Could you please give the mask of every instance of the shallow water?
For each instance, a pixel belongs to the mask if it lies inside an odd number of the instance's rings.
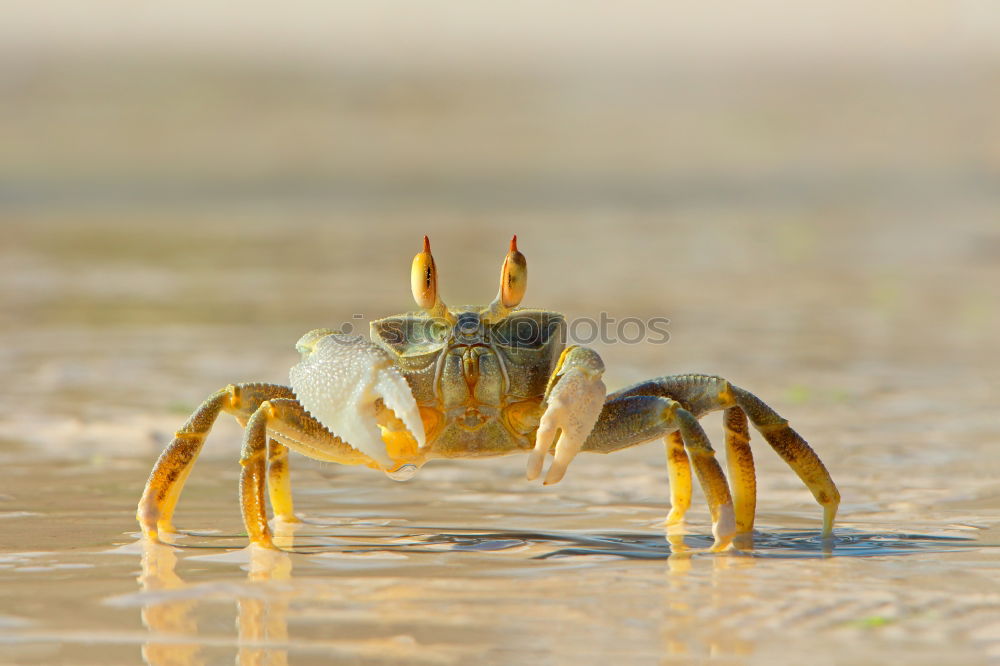
[[[450,463],[425,469],[429,479],[401,484],[378,480],[359,486],[360,476],[330,484],[326,468],[300,470],[297,496],[309,522],[279,534],[279,542],[294,553],[247,552],[239,532],[233,464],[210,460],[199,463],[182,516],[185,524],[224,523],[179,539],[179,549],[137,543],[129,510],[144,471],[139,463],[93,462],[43,468],[16,464],[7,505],[33,495],[35,514],[3,513],[6,535],[17,535],[0,560],[5,601],[0,636],[6,658],[15,663],[135,663],[140,650],[148,663],[216,663],[239,653],[242,663],[322,663],[332,656],[359,663],[455,663],[475,657],[487,663],[635,661],[715,656],[751,663],[775,657],[777,635],[791,642],[781,650],[837,650],[838,661],[853,654],[843,646],[856,642],[860,659],[871,641],[920,664],[945,656],[970,658],[996,646],[990,628],[997,620],[997,528],[925,523],[892,526],[846,517],[831,547],[812,529],[784,530],[769,523],[815,522],[817,511],[806,504],[788,514],[767,513],[752,552],[710,555],[704,511],[696,511],[690,536],[667,540],[657,524],[663,508],[610,491],[612,501],[587,505],[586,488],[605,472],[584,460],[576,480],[560,492],[525,492],[515,467],[502,460],[500,472]],[[658,477],[656,466],[627,453],[626,473]]]
[[[150,664],[201,663],[326,663],[332,658],[352,663],[525,663],[687,662],[710,657],[751,664],[816,651],[818,663],[867,663],[872,654],[891,654],[910,663],[983,659],[1000,645],[994,630],[999,619],[1000,531],[994,526],[935,521],[851,519],[850,503],[832,544],[822,542],[815,527],[790,530],[779,525],[817,523],[819,511],[805,503],[775,506],[765,476],[764,515],[752,552],[711,555],[705,512],[696,510],[687,536],[666,535],[659,526],[663,507],[649,500],[660,471],[646,456],[627,453],[622,474],[650,485],[634,494],[598,485],[607,468],[582,459],[573,480],[549,492],[527,491],[512,458],[484,465],[448,463],[425,468],[425,477],[400,485],[373,475],[341,477],[325,468],[299,465],[297,497],[308,522],[278,529],[278,543],[292,552],[247,551],[239,531],[234,464],[212,459],[200,462],[181,513],[183,524],[203,526],[178,539],[179,549],[137,542],[130,512],[145,469],[136,461],[98,461],[40,466],[15,462],[2,517],[9,540],[0,561],[5,602],[0,634],[5,660],[15,663],[135,663],[141,655]],[[603,503],[587,495],[604,492]]]
[[[336,292],[289,291],[305,273],[290,271],[265,280],[239,260],[279,236],[252,225],[229,255],[220,251],[225,225],[197,228],[208,239],[174,269],[175,254],[137,265],[127,246],[102,258],[100,277],[79,278],[83,263],[62,247],[72,239],[99,244],[126,231],[52,223],[60,242],[28,225],[13,228],[22,249],[6,267],[16,266],[4,338],[8,410],[0,420],[3,485],[0,491],[0,662],[22,664],[328,663],[690,663],[712,658],[727,663],[985,663],[1000,659],[1000,467],[995,399],[997,312],[989,297],[1000,276],[995,261],[971,253],[966,238],[995,232],[970,221],[964,237],[908,222],[905,231],[934,247],[933,252],[909,249],[842,268],[838,256],[816,251],[786,265],[798,281],[762,270],[685,264],[700,293],[671,288],[664,311],[656,290],[629,291],[632,273],[609,261],[601,289],[622,294],[611,314],[666,313],[672,319],[669,345],[601,345],[611,388],[663,371],[702,370],[726,375],[772,402],[810,440],[830,468],[844,498],[833,543],[819,539],[820,510],[789,469],[755,439],[759,479],[758,528],[753,551],[708,554],[710,524],[698,490],[685,536],[663,532],[668,496],[662,446],[656,442],[610,456],[580,456],[563,482],[548,488],[523,480],[524,457],[431,463],[405,484],[368,470],[291,460],[297,509],[306,521],[282,541],[289,553],[248,553],[237,504],[239,428],[221,419],[192,475],[178,511],[177,549],[140,544],[133,510],[154,457],[195,404],[218,385],[249,379],[281,381],[300,331],[349,319],[352,312],[383,313],[407,308],[405,282],[411,242],[360,260],[343,253],[352,281],[370,284],[371,303],[347,289],[338,308]],[[578,270],[574,258],[561,255],[558,226],[522,234],[539,302],[566,301],[583,312],[577,284],[557,277]],[[449,275],[467,273],[486,291],[495,268],[442,232],[435,248],[446,294]],[[904,233],[903,225],[873,228],[810,228],[815,248],[837,242],[850,254]],[[731,238],[722,253],[788,232],[770,223],[734,227],[714,221]],[[620,227],[617,243],[642,249],[649,227]],[[191,225],[143,229],[147,241],[196,229]],[[757,284],[737,301],[728,296],[731,278]],[[720,443],[721,425],[709,415],[706,430]],[[337,284],[340,269],[326,269],[322,283]],[[402,220],[379,228],[406,236]],[[582,240],[578,253],[608,253]],[[927,326],[926,309],[948,314]],[[319,233],[334,251],[337,234]],[[788,305],[768,309],[773,297]]]
[[[224,663],[328,663],[331,658],[352,663],[525,663],[687,662],[710,657],[738,663],[760,663],[815,653],[817,663],[875,663],[888,654],[911,663],[977,663],[997,653],[1000,616],[1000,530],[989,509],[995,497],[973,502],[954,484],[955,493],[918,491],[926,501],[878,510],[856,504],[859,482],[848,472],[837,473],[846,501],[834,542],[823,542],[818,533],[819,512],[784,469],[763,464],[760,520],[753,551],[707,554],[711,541],[705,508],[695,506],[686,536],[663,533],[665,487],[658,450],[621,453],[610,484],[607,457],[582,458],[574,463],[573,477],[550,489],[531,487],[521,476],[521,458],[432,464],[410,483],[396,483],[364,470],[336,470],[302,461],[293,471],[303,525],[279,527],[278,542],[290,552],[274,553],[244,549],[235,494],[238,471],[234,462],[210,457],[198,463],[179,513],[180,525],[191,527],[172,547],[141,544],[130,516],[149,461],[93,458],[73,463],[22,461],[14,448],[7,450],[8,479],[4,500],[5,551],[0,559],[4,607],[0,635],[4,658],[13,663],[136,663]]]

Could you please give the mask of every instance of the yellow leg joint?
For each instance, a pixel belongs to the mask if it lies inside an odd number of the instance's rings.
[[[675,431],[665,438],[667,465],[670,489],[671,508],[666,520],[666,525],[673,525],[681,523],[691,504],[692,494],[692,475],[690,461],[685,449],[680,433]]]

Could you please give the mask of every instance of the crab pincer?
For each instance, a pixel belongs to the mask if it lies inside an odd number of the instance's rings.
[[[426,446],[425,431],[416,402],[409,386],[386,352],[363,338],[344,335],[324,328],[303,335],[296,346],[302,355],[301,361],[290,370],[290,383],[299,402],[317,420],[346,443],[373,459],[386,471],[392,471],[397,465],[387,450],[380,427],[386,426],[385,407],[402,423],[421,449]]]
[[[528,457],[527,478],[533,481],[541,473],[545,455],[550,449],[558,431],[559,435],[555,445],[554,459],[544,480],[545,485],[553,484],[562,479],[569,464],[582,447],[598,420],[606,397],[606,388],[601,378],[605,365],[596,353],[584,347],[569,347],[563,353],[546,391],[545,406],[536,435],[534,448]]]

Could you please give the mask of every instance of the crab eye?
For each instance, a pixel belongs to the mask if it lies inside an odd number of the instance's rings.
[[[546,319],[527,316],[512,316],[498,323],[492,330],[494,342],[502,346],[511,347],[537,349],[548,343],[553,326]]]
[[[400,357],[412,357],[438,351],[447,337],[449,329],[446,321],[419,317],[390,317],[372,323],[372,341]]]
[[[436,319],[429,321],[427,328],[427,336],[428,341],[436,343],[444,342],[447,338],[451,327],[446,322]]]

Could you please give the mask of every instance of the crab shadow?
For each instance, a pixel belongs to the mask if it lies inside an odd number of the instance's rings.
[[[434,544],[452,544],[453,551],[495,551],[526,545],[542,545],[550,547],[550,551],[535,555],[533,559],[548,559],[575,556],[611,556],[629,559],[650,560],[664,560],[681,553],[709,552],[713,544],[713,538],[703,535],[665,536],[661,534],[631,533],[614,533],[584,534],[541,532],[511,532],[455,533],[442,532],[428,538],[427,542]],[[754,533],[752,548],[742,551],[745,555],[761,558],[817,558],[834,556],[851,556],[906,555],[929,550],[950,550],[977,541],[971,538],[909,534],[883,534],[867,532],[842,532],[830,539],[812,531],[779,531]]]
[[[530,552],[530,559],[555,559],[569,557],[601,556],[640,560],[665,560],[677,555],[709,552],[713,544],[712,536],[696,534],[666,534],[662,532],[606,532],[594,533],[508,530],[504,531],[426,527],[407,527],[393,533],[384,529],[360,530],[355,526],[349,535],[324,534],[322,529],[335,526],[309,522],[296,527],[294,538],[278,544],[287,552],[309,554],[336,552],[360,553],[386,551],[414,554],[448,551],[487,552]],[[915,533],[888,533],[839,528],[833,537],[825,538],[816,531],[796,530],[754,531],[752,544],[744,542],[737,551],[740,555],[757,558],[789,559],[844,557],[900,556],[922,553],[951,551],[984,544],[974,537],[935,535]],[[202,537],[198,543],[177,543],[181,547],[220,548],[238,547],[241,537],[203,534],[188,532],[189,537]]]
[[[453,550],[491,550],[495,544],[515,539],[551,545],[554,550],[534,556],[536,560],[574,556],[612,556],[630,559],[651,560],[664,560],[681,553],[709,552],[714,542],[711,537],[700,535],[668,536],[654,534],[612,533],[588,535],[533,533],[515,534],[440,534],[439,539],[454,542]],[[744,555],[760,558],[815,558],[835,556],[850,556],[905,555],[923,551],[949,549],[969,544],[976,539],[915,534],[841,533],[832,538],[824,538],[818,533],[810,531],[783,531],[779,532],[758,532],[754,534],[752,547],[741,551]]]

